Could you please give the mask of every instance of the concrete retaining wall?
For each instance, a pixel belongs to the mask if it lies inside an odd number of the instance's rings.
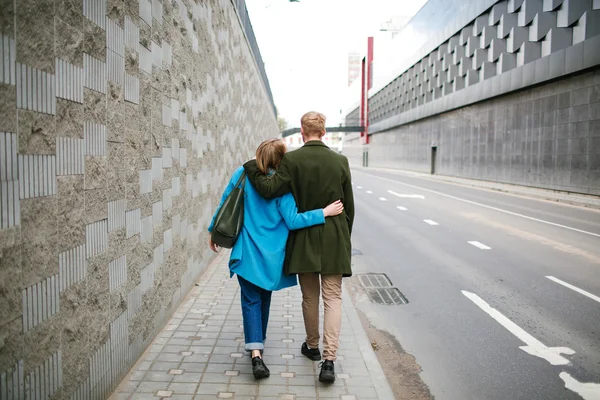
[[[252,155],[260,140],[277,135],[276,117],[231,1],[89,0],[28,0],[0,3],[1,62],[0,77],[0,398],[104,399],[161,328],[212,256],[206,245],[206,228],[232,170]]]

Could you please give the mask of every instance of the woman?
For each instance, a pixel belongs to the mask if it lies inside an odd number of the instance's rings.
[[[344,210],[340,200],[322,209],[299,213],[293,196],[289,194],[270,200],[262,199],[246,177],[244,189],[244,226],[232,250],[229,264],[231,276],[237,274],[241,292],[241,301],[246,351],[251,351],[253,375],[256,379],[267,378],[270,373],[262,358],[262,352],[266,335],[272,291],[296,285],[297,281],[296,276],[284,276],[283,269],[286,243],[289,231],[325,223],[325,217],[338,215]],[[280,163],[286,151],[285,145],[281,139],[271,139],[261,143],[256,152],[257,167],[265,174],[273,173]],[[234,173],[226,189],[208,230],[212,231],[215,218],[224,201],[235,186],[244,170],[241,166]],[[209,246],[214,252],[218,251],[216,246],[209,237]]]

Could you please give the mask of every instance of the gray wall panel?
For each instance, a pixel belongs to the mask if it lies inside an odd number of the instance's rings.
[[[431,168],[432,146],[437,146],[436,172],[440,174],[589,194],[600,195],[600,165],[597,161],[600,149],[586,143],[600,143],[600,112],[595,113],[590,110],[600,110],[600,96],[590,94],[600,92],[600,68],[587,73],[545,84],[529,90],[506,95],[402,125],[370,136],[369,166],[412,170],[429,173]],[[357,139],[345,143],[343,152],[354,165],[362,165],[362,147]]]

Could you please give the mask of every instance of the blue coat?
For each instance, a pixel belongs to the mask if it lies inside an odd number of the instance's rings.
[[[269,200],[262,198],[246,177],[244,192],[244,223],[242,231],[232,250],[229,263],[230,269],[230,276],[237,274],[246,280],[266,290],[277,290],[292,286],[297,283],[296,275],[286,276],[283,270],[286,244],[290,230],[302,229],[314,225],[325,223],[323,209],[318,209],[299,214],[294,198],[291,193]],[[228,184],[208,229],[210,233],[213,228],[215,218],[224,201],[230,193],[244,170],[240,166],[234,173]]]

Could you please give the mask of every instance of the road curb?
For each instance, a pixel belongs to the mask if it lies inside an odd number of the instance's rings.
[[[371,344],[363,327],[350,294],[345,285],[342,285],[343,292],[342,299],[343,305],[346,310],[351,325],[358,344],[359,349],[363,355],[365,364],[371,375],[372,379],[375,384],[375,389],[378,395],[379,399],[395,399],[394,394],[378,359],[372,348]]]

